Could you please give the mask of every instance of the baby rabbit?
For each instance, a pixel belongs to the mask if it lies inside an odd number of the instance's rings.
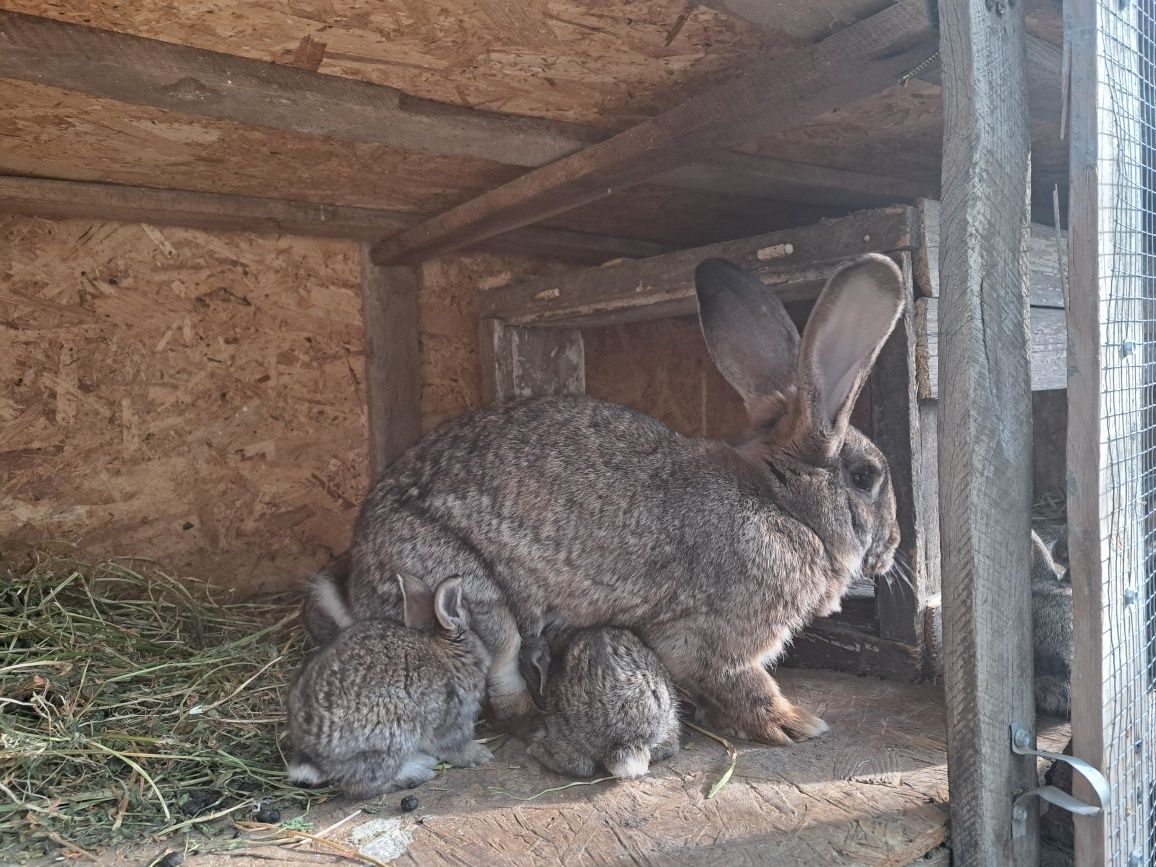
[[[651,761],[659,761],[675,755],[680,748],[677,698],[669,675],[657,656],[630,630],[606,627],[575,630],[554,643],[560,658],[550,663],[550,642],[543,635],[527,640],[527,653],[541,680],[540,690],[545,696],[545,724],[534,736],[527,753],[553,771],[577,777],[592,777],[599,762],[615,777],[632,780],[646,775]]]
[[[433,592],[419,580],[400,577],[405,625],[385,620],[359,621],[341,631],[333,641],[311,657],[300,670],[287,696],[288,729],[293,751],[287,774],[294,785],[314,786],[331,781],[352,799],[366,799],[400,788],[412,788],[432,778],[438,759],[463,767],[477,767],[493,758],[489,751],[472,740],[473,727],[481,705],[490,655],[469,625],[459,577],[444,579]]]
[[[1033,530],[1031,534],[1031,578],[1034,656],[1035,696],[1037,708],[1044,713],[1067,718],[1071,713],[1071,680],[1073,649],[1073,603],[1070,579],[1063,568],[1059,566],[1039,535]],[[1066,551],[1066,541],[1062,537],[1056,546]]]

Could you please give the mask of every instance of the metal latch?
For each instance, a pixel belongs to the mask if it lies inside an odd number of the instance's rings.
[[[1034,749],[1034,740],[1030,732],[1020,724],[1012,723],[1011,728],[1012,752],[1018,755],[1041,757],[1046,759],[1066,763],[1076,773],[1080,774],[1096,794],[1099,803],[1095,805],[1088,804],[1053,786],[1041,786],[1022,793],[1013,801],[1012,822],[1012,837],[1017,838],[1026,835],[1028,815],[1027,801],[1034,796],[1076,815],[1091,816],[1099,815],[1110,802],[1111,795],[1108,780],[1100,771],[1085,761],[1071,756]]]

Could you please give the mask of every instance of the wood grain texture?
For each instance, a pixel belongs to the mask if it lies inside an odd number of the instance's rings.
[[[175,574],[189,574],[246,592],[289,586],[345,547],[368,479],[357,245],[339,240],[265,236],[80,220],[54,221],[0,215],[0,488],[0,539],[6,545],[54,539],[76,543],[79,556],[139,555],[156,558]]]
[[[693,282],[694,267],[712,255],[728,258],[751,270],[788,301],[815,297],[836,265],[863,253],[875,251],[900,252],[915,247],[914,209],[901,206],[859,213],[814,225],[675,252],[642,260],[612,264],[602,268],[575,271],[561,277],[512,284],[483,296],[482,314],[522,324],[600,325],[697,313]]]
[[[317,0],[270,3],[224,0],[173,3],[169,0],[134,0],[130,3],[93,3],[89,0],[5,0],[5,9],[271,63],[290,62],[305,34],[327,45],[320,72],[368,82],[446,104],[611,127],[625,126],[670,107],[691,92],[711,86],[736,73],[746,58],[759,51],[782,52],[805,42],[782,33],[767,37],[751,26],[703,7],[688,7],[683,0],[602,0],[594,6],[581,0],[487,0],[446,0],[434,6],[406,0]]]
[[[1067,318],[1064,310],[1032,306],[1028,312],[1031,376],[1031,387],[1034,392],[1065,388],[1067,383]],[[942,298],[921,298],[916,300],[917,354],[917,377],[919,396],[923,399],[935,399],[939,397],[940,356],[943,350],[943,332],[939,323],[943,304]]]
[[[50,218],[87,218],[179,226],[201,229],[370,240],[418,224],[424,216],[407,212],[237,195],[36,178],[0,176],[0,212]],[[576,263],[596,264],[618,258],[639,258],[657,255],[667,250],[662,244],[552,229],[528,227],[488,241],[482,248],[495,252],[529,254]]]
[[[1029,814],[1027,835],[1014,841],[1010,833],[1014,794],[1036,785],[1035,762],[1011,754],[1008,729],[1014,720],[1029,725],[1034,718],[1031,609],[1029,571],[1031,409],[1027,322],[1027,251],[1029,231],[1029,139],[1025,76],[1023,5],[941,0],[945,115],[940,267],[940,322],[947,324],[940,336],[938,429],[944,648],[953,861],[963,867],[1038,863],[1038,821]]]
[[[539,167],[613,136],[613,129],[505,114],[416,98],[390,87],[252,59],[0,10],[0,76],[53,86],[132,104],[353,142],[524,167]],[[662,185],[858,207],[910,199],[927,192],[927,186],[903,180],[737,153],[706,156],[701,162],[656,179]]]
[[[1028,248],[1029,296],[1032,306],[1064,308],[1064,301],[1061,282],[1060,256],[1057,250],[1056,229],[1052,226],[1032,223]],[[915,252],[914,262],[917,287],[921,295],[933,297],[939,295],[939,270],[940,240],[939,233],[940,203],[932,199],[921,199],[916,203],[921,244]],[[1060,231],[1060,244],[1066,248],[1067,231]],[[1067,249],[1061,249],[1065,256]]]
[[[362,244],[361,263],[366,391],[371,475],[375,477],[421,437],[421,390],[422,378],[418,297],[419,293],[418,273],[412,268],[376,266],[370,260],[366,246]]]
[[[734,82],[696,98],[620,134],[525,175],[378,245],[373,252],[377,261],[398,263],[434,256],[606,197],[611,191],[632,186],[685,163],[710,150],[735,146],[893,85],[900,74],[922,61],[935,41],[924,0],[903,0],[895,6],[830,36],[821,43],[759,66]]]
[[[483,398],[486,404],[527,397],[560,394],[581,394],[585,392],[585,364],[582,333],[573,329],[530,328],[508,325],[497,319],[480,319],[480,360],[482,368]]]
[[[1144,476],[1151,473],[1150,440],[1141,430],[1151,419],[1151,382],[1144,374],[1151,361],[1151,300],[1150,223],[1144,211],[1150,206],[1150,130],[1145,128],[1143,100],[1150,91],[1150,66],[1139,56],[1151,36],[1147,24],[1150,5],[1070,0],[1065,7],[1071,63],[1070,106],[1070,373],[1068,385],[1067,508],[1073,599],[1074,648],[1072,695],[1073,754],[1103,771],[1112,784],[1112,801],[1102,815],[1075,821],[1075,857],[1079,864],[1123,863],[1135,851],[1141,864],[1152,862],[1151,792],[1123,781],[1150,778],[1154,754],[1149,743],[1153,714],[1150,661],[1143,649],[1151,637],[1143,604],[1147,588],[1136,579],[1150,570],[1145,541],[1151,532],[1149,491],[1143,488]],[[1090,800],[1087,785],[1073,780],[1073,795]],[[1128,589],[1139,590],[1139,603],[1127,604]],[[1127,340],[1135,341],[1135,351],[1125,351]]]

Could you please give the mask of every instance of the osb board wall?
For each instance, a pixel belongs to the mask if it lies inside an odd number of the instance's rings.
[[[287,3],[217,0],[172,3],[166,0],[95,4],[88,0],[2,0],[3,8],[268,61],[292,63],[304,38],[309,40],[301,54],[321,55],[319,71],[396,87],[411,94],[444,102],[498,111],[623,127],[672,106],[690,91],[722,80],[757,49],[790,40],[786,36],[765,37],[754,26],[684,0],[442,0],[295,0]]]
[[[689,319],[653,321],[587,330],[584,334],[588,394],[648,412],[682,434],[731,438],[742,432],[745,416],[740,399],[713,367],[697,322]]]
[[[292,580],[345,545],[367,473],[357,250],[350,242],[200,232],[129,224],[6,218],[0,224],[0,470],[0,539],[7,543],[54,539],[76,542],[84,555],[126,554],[153,557],[174,568],[245,589]]]

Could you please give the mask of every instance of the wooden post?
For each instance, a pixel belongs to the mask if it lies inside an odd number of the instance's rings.
[[[1029,572],[1031,432],[1030,376],[1026,322],[1029,213],[1029,141],[1025,78],[1024,11],[1022,3],[940,0],[945,122],[940,244],[939,473],[949,777],[953,864],[982,866],[1038,864],[1038,820],[1029,809],[1027,834],[1012,839],[1013,797],[1035,785],[1035,760],[1014,756],[1010,749],[1010,724],[1034,725],[1032,626]]]
[[[579,394],[585,391],[584,347],[581,333],[578,329],[509,326],[499,319],[483,318],[480,322],[480,340],[483,383],[483,399],[487,404],[515,398],[555,394]]]
[[[362,244],[361,254],[366,396],[368,411],[371,477],[375,477],[421,436],[421,369],[418,300],[418,276],[415,269],[407,267],[379,267],[370,260],[368,245]]]
[[[901,260],[908,288],[908,305],[877,360],[870,381],[871,430],[873,439],[887,459],[896,496],[897,516],[901,532],[900,556],[910,564],[910,583],[892,578],[878,580],[876,590],[876,609],[881,637],[918,646],[922,644],[924,629],[923,614],[928,593],[928,569],[925,539],[927,522],[922,459],[922,443],[916,382],[915,329],[910,254],[903,254]],[[938,561],[938,550],[933,557]]]
[[[1150,386],[1145,381],[1145,366],[1152,364],[1150,277],[1145,275],[1146,222],[1151,220],[1150,181],[1144,163],[1148,116],[1140,101],[1151,93],[1151,70],[1145,77],[1142,55],[1151,49],[1150,3],[1106,3],[1101,0],[1070,0],[1065,6],[1065,32],[1071,59],[1070,122],[1068,469],[1069,552],[1074,614],[1074,656],[1072,690],[1073,754],[1103,771],[1111,784],[1112,801],[1101,816],[1075,819],[1076,864],[1151,864],[1153,762],[1156,752],[1151,726],[1154,713],[1144,653],[1148,643],[1145,574],[1146,505],[1142,483],[1152,464],[1143,428],[1149,417]],[[1091,801],[1087,788],[1078,777],[1072,786],[1075,796]]]

